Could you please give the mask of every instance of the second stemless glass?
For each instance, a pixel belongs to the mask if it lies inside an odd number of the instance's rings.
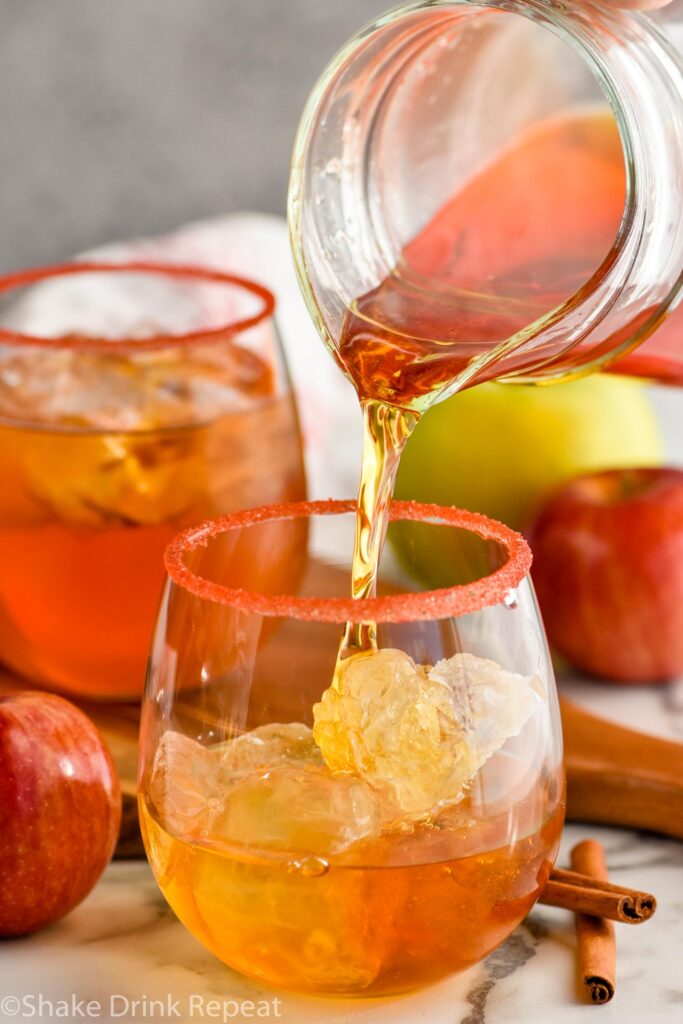
[[[162,555],[165,546],[181,526],[256,503],[305,498],[303,460],[295,405],[273,317],[274,296],[259,284],[207,269],[167,265],[77,263],[9,275],[0,281],[4,306],[0,312],[0,560],[0,657],[9,668],[40,684],[81,696],[114,700],[141,696],[150,634],[163,582]]]
[[[414,989],[476,963],[509,935],[539,896],[557,851],[564,807],[561,735],[552,668],[528,573],[531,553],[521,536],[483,517],[451,509],[395,502],[376,599],[353,602],[348,596],[355,503],[321,501],[237,513],[182,533],[167,550],[168,581],[152,652],[141,733],[140,808],[146,846],[158,883],[180,920],[207,947],[235,969],[284,988],[327,994],[381,995]],[[334,693],[331,687],[343,624],[352,615],[377,622],[379,654],[351,658]],[[448,586],[430,592],[423,587],[448,576]]]

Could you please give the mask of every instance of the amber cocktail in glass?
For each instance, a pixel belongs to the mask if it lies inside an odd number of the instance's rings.
[[[557,851],[565,806],[560,729],[553,674],[528,572],[531,553],[521,536],[479,515],[412,503],[394,502],[375,598],[353,600],[347,596],[356,507],[354,501],[289,504],[234,514],[182,533],[166,550],[168,580],[151,656],[141,734],[140,809],[147,851],[161,890],[185,926],[222,960],[244,973],[288,989],[340,995],[376,995],[403,992],[432,982],[481,960],[521,922],[542,890]],[[344,622],[360,618],[376,625],[376,648],[351,656],[335,669]],[[449,587],[429,589],[435,571],[450,574]]]
[[[0,657],[11,669],[37,683],[77,695],[99,698],[133,698],[141,696],[150,634],[163,582],[162,551],[180,527],[244,506],[306,497],[297,415],[275,325],[273,295],[259,284],[207,269],[166,265],[76,263],[14,274],[1,279],[0,344]]]

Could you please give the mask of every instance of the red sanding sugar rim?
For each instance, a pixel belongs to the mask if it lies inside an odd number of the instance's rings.
[[[230,530],[280,520],[352,513],[357,508],[354,501],[327,500],[273,505],[236,512],[183,531],[166,548],[164,561],[168,574],[174,583],[201,598],[264,616],[333,623],[352,621],[406,622],[459,616],[501,603],[512,589],[518,586],[529,572],[532,560],[530,548],[522,536],[501,523],[479,514],[450,507],[396,500],[391,504],[390,520],[433,521],[467,530],[504,546],[508,557],[506,563],[482,579],[467,584],[416,593],[409,592],[362,600],[347,598],[324,598],[261,594],[227,587],[195,574],[185,566],[184,557],[187,552],[207,546],[210,540]]]
[[[257,325],[272,315],[275,307],[275,299],[272,293],[262,285],[247,279],[208,268],[188,265],[147,262],[108,263],[87,261],[76,262],[19,271],[0,277],[0,295],[13,290],[57,277],[86,273],[141,273],[181,279],[195,279],[202,283],[216,283],[247,291],[260,300],[260,308],[251,316],[238,319],[223,325],[182,334],[161,333],[145,338],[114,338],[74,332],[61,336],[48,337],[32,335],[0,327],[0,342],[34,346],[89,350],[113,349],[117,352],[146,351],[200,342],[221,341]]]

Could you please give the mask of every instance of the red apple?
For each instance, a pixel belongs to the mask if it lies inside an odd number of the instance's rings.
[[[661,468],[608,471],[575,479],[551,497],[534,523],[529,537],[534,556],[532,573],[550,643],[575,667],[600,677],[632,683],[666,680],[683,672],[683,470]]]
[[[51,694],[27,691],[0,696],[0,936],[15,936],[33,932],[61,918],[89,893],[111,858],[119,830],[121,811],[120,789],[111,756],[97,729],[85,714],[68,701]]]

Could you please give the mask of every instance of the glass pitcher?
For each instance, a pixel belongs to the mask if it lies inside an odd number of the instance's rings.
[[[545,380],[582,374],[618,361],[621,370],[672,380],[683,380],[683,324],[675,312],[683,264],[683,66],[678,54],[647,16],[591,4],[541,0],[424,0],[399,6],[358,33],[329,64],[310,97],[295,144],[289,210],[295,261],[308,307],[337,362],[364,396],[419,410],[461,388],[489,378]],[[662,324],[651,344],[638,348]]]

